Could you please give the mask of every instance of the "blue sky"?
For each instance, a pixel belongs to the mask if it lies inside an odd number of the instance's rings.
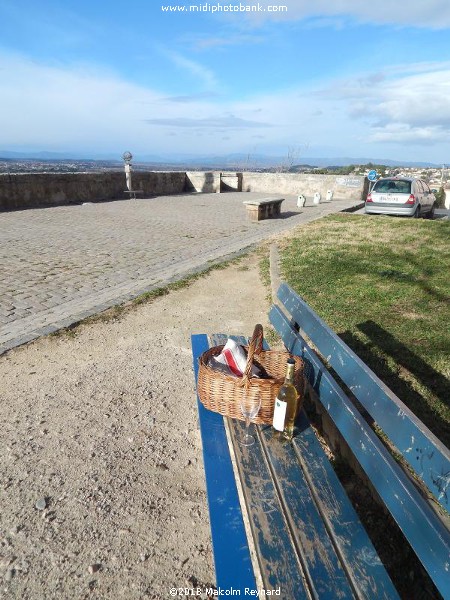
[[[150,155],[165,157],[220,155],[239,152],[250,156],[294,154],[298,157],[341,156],[382,158],[450,163],[450,0],[411,0],[394,5],[390,0],[380,0],[372,5],[364,0],[307,0],[263,1],[199,2],[200,11],[189,10],[190,4],[140,0],[125,2],[0,0],[0,150],[65,152],[82,155],[119,155],[128,148],[137,156]],[[186,7],[185,11],[163,11],[161,7]],[[242,7],[260,10],[229,10]]]

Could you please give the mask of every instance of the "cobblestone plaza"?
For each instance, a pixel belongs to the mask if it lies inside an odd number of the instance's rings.
[[[296,207],[296,197],[286,197],[280,218],[253,223],[248,220],[243,201],[264,196],[256,193],[227,193],[223,194],[192,194],[36,209],[0,213],[0,353],[132,298],[144,292],[203,268],[214,261],[240,251],[274,235],[324,215],[358,205],[354,200],[333,200],[314,207],[310,199],[302,210]]]

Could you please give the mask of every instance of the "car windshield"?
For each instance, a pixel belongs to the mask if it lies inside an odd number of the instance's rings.
[[[383,193],[404,193],[411,194],[411,182],[404,180],[379,180],[375,185],[373,189],[374,192]]]

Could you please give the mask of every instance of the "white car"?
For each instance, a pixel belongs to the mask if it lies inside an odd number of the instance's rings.
[[[433,219],[434,214],[436,198],[425,181],[414,178],[382,178],[377,181],[368,195],[365,204],[365,212],[371,214],[378,214],[393,215],[415,217],[426,216]]]

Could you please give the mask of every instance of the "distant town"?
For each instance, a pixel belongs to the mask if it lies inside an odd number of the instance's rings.
[[[334,173],[339,174],[350,174],[354,175],[367,176],[371,170],[376,170],[378,177],[405,177],[418,178],[426,181],[432,189],[444,188],[450,181],[450,170],[445,164],[441,168],[429,167],[390,167],[383,165],[369,164],[363,165],[351,165],[347,167],[329,167],[325,169],[321,168],[314,169],[310,171],[301,171],[305,172],[330,174]]]
[[[441,167],[415,166],[392,166],[374,163],[358,164],[352,164],[344,166],[317,166],[310,164],[302,164],[296,165],[279,163],[262,167],[239,161],[221,166],[217,162],[211,163],[194,164],[190,162],[185,163],[143,162],[133,161],[133,171],[196,171],[215,170],[230,171],[285,172],[311,174],[319,174],[354,175],[367,176],[370,170],[376,170],[379,177],[389,176],[408,177],[414,177],[424,179],[431,187],[436,189],[450,185],[450,166],[445,165]],[[69,160],[4,159],[0,158],[0,174],[47,173],[68,173],[117,171],[123,169],[123,161],[117,160]]]

